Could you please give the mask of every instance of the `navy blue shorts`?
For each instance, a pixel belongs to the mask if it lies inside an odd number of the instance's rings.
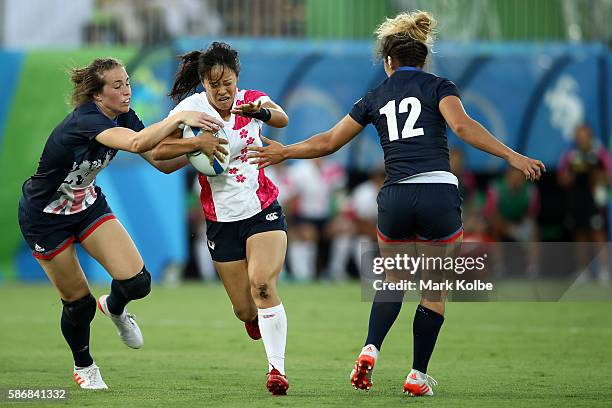
[[[101,193],[92,205],[79,213],[69,215],[53,214],[31,209],[21,200],[19,204],[18,220],[23,235],[35,258],[46,260],[51,259],[68,247],[72,243],[82,241],[104,222],[116,218],[109,207],[104,196]]]
[[[461,215],[461,200],[457,187],[452,184],[437,183],[419,184],[394,184],[383,187],[378,195],[378,235],[383,241],[390,242],[434,241],[439,242],[452,242],[461,236],[463,230]]]
[[[217,262],[228,262],[246,259],[246,242],[249,237],[255,234],[263,232],[279,230],[287,232],[287,225],[282,208],[276,200],[270,206],[251,217],[246,219],[232,222],[224,222],[206,221],[207,229],[206,233],[208,241],[207,243],[213,260]]]

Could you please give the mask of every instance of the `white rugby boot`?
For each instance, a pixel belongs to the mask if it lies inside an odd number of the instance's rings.
[[[372,379],[373,371],[379,352],[377,348],[371,344],[364,346],[351,372],[350,377],[351,383],[355,389],[359,389],[369,391],[372,385]]]
[[[412,396],[433,396],[432,386],[437,385],[437,381],[432,377],[426,374],[414,369],[412,369],[408,375],[404,383],[403,387],[404,393],[408,394]]]
[[[121,315],[115,315],[109,312],[106,301],[109,295],[101,295],[98,300],[98,308],[103,314],[109,317],[115,325],[118,331],[118,333],[122,341],[129,347],[136,349],[138,349],[142,347],[144,341],[143,336],[139,327],[135,320],[135,316],[124,310]]]
[[[102,378],[99,368],[94,362],[93,364],[87,367],[81,368],[74,366],[73,378],[80,388],[85,389],[108,389],[107,385]]]

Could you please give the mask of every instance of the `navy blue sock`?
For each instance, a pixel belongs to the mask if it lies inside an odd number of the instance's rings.
[[[144,265],[142,270],[134,276],[128,279],[122,280],[113,279],[111,285],[111,290],[106,302],[109,312],[114,315],[120,315],[124,312],[125,307],[130,301],[144,298],[150,293],[151,287],[151,276]]]
[[[62,299],[63,309],[60,325],[62,333],[72,352],[75,366],[80,367],[87,367],[93,364],[93,359],[90,353],[89,347],[90,333],[90,323],[95,313],[95,299],[89,294],[83,298],[73,302],[67,302]]]
[[[438,334],[444,321],[443,316],[421,305],[418,304],[413,322],[414,351],[412,368],[426,374],[429,361],[434,349]]]
[[[372,344],[380,351],[383,342],[390,329],[394,323],[401,310],[404,292],[398,291],[381,290],[377,291],[371,309],[369,321],[368,334],[365,345]]]
[[[124,295],[118,280],[113,279],[111,283],[111,290],[109,296],[107,297],[106,302],[109,312],[114,315],[121,315],[123,312],[125,307],[130,300]]]

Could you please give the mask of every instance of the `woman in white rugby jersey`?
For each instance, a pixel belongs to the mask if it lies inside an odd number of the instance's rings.
[[[170,114],[186,110],[204,111],[223,121],[224,131],[228,135],[231,159],[227,171],[215,177],[198,174],[202,189],[200,197],[206,219],[208,246],[218,272],[223,282],[237,317],[244,322],[249,336],[255,340],[262,337],[269,363],[267,387],[273,395],[284,395],[289,386],[285,375],[284,362],[287,320],[284,309],[276,290],[276,281],[284,261],[287,243],[287,227],[282,208],[277,201],[278,189],[257,166],[249,164],[246,157],[248,146],[263,146],[260,137],[263,124],[279,128],[288,125],[288,118],[284,111],[263,92],[252,90],[238,90],[237,84],[240,68],[238,53],[225,43],[215,42],[205,51],[194,51],[181,56],[181,62],[170,96],[176,101],[181,101]],[[168,137],[153,150],[153,157],[158,160],[171,159],[192,151],[189,138]],[[200,83],[204,86],[205,92],[194,93]]]

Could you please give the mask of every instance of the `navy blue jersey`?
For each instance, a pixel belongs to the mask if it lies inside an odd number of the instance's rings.
[[[376,128],[384,154],[385,167],[387,175],[385,185],[391,184],[421,173],[436,171],[450,172],[449,158],[446,131],[446,123],[439,109],[439,102],[445,97],[451,95],[459,96],[457,88],[451,81],[412,67],[401,67],[377,87],[367,92],[363,98],[356,102],[349,114],[353,119],[364,127],[371,122]]]
[[[100,192],[99,187],[95,186],[95,178],[101,169],[106,167],[118,151],[100,143],[94,138],[108,128],[123,127],[138,131],[143,129],[144,125],[133,110],[118,116],[114,121],[100,112],[94,102],[87,102],[70,113],[53,131],[46,142],[36,173],[25,182],[22,189],[23,195],[22,204],[32,209],[55,214],[72,214],[80,212],[94,203]]]

